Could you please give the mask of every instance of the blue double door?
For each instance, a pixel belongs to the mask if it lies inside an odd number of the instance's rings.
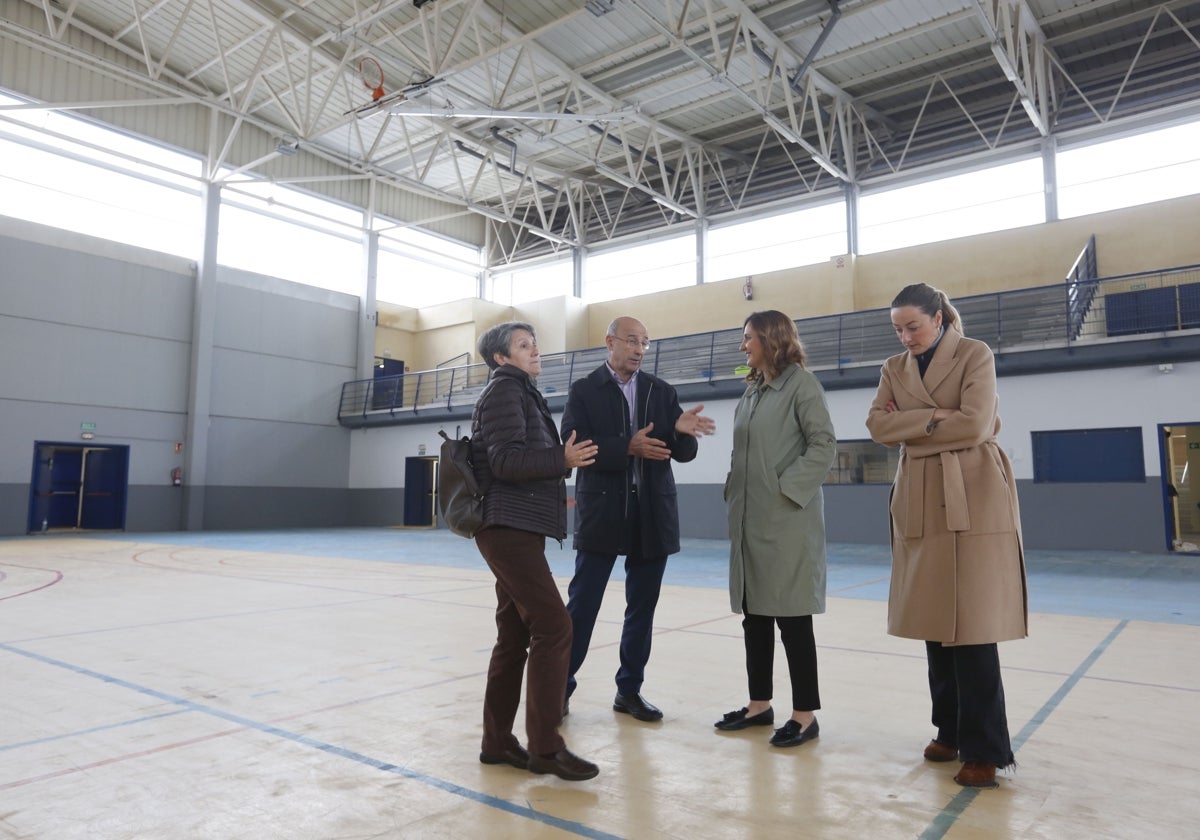
[[[128,479],[129,447],[122,445],[82,446],[78,444],[35,441],[30,490],[29,514],[27,528],[30,533],[53,529],[122,530],[125,525]]]

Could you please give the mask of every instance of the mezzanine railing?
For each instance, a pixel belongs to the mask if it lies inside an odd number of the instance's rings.
[[[959,298],[954,301],[969,336],[988,342],[1000,359],[1003,355],[1132,340],[1177,331],[1200,330],[1200,265],[1106,278],[1088,277],[1095,272],[1094,249],[1091,258],[1086,250],[1065,283]],[[411,422],[437,412],[462,412],[470,408],[487,380],[488,368],[481,363],[344,383],[337,417],[343,426],[356,427]],[[900,349],[892,330],[887,308],[798,320],[796,325],[808,355],[808,366],[821,376],[856,372],[873,376],[880,363]],[[745,357],[739,350],[741,325],[728,330],[656,339],[642,367],[677,386],[722,383],[737,387]],[[550,400],[564,396],[573,380],[593,370],[607,356],[604,347],[543,355],[539,387]],[[861,377],[844,379],[846,384],[862,385]]]

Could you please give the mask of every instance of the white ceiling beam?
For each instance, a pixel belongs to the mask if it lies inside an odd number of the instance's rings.
[[[739,0],[729,0],[739,13],[732,32],[716,20],[708,7],[690,21],[681,19],[670,28],[635,0],[625,0],[626,5],[637,10],[648,24],[755,112],[779,135],[804,149],[821,167],[842,180],[853,181],[852,173],[833,159],[830,136],[820,131],[815,143],[805,136],[804,123],[808,117],[819,123],[822,105],[818,100],[818,93],[841,92],[834,86],[825,84],[819,74],[809,72],[798,104],[788,78],[782,57],[799,62],[796,56]],[[714,49],[714,56],[724,56],[719,65],[690,44],[688,39],[696,37],[686,30],[693,27],[705,27],[708,42],[719,45],[724,37],[730,40],[724,52]],[[739,69],[755,76],[752,93],[730,78],[731,66],[740,58]],[[774,48],[766,75],[761,70],[762,59],[757,53],[753,38],[758,38]],[[786,110],[786,120],[774,112],[781,106]],[[847,159],[853,160],[853,150],[848,150]]]
[[[504,118],[535,119],[538,114],[548,114],[548,122],[582,121],[582,117],[593,116],[589,123],[617,122],[640,127],[646,135],[636,141],[643,149],[668,143],[672,146],[703,148],[701,141],[662,123],[612,97],[544,48],[528,33],[517,31],[507,38],[512,29],[511,21],[500,17],[484,3],[475,9],[476,25],[487,27],[487,35],[501,34],[505,40],[453,65],[445,63],[440,56],[428,58],[429,65],[443,67],[440,77],[444,82],[437,93],[456,98],[466,104],[449,104],[442,115],[432,111],[435,123],[458,116],[495,120]],[[468,70],[480,65],[490,68],[514,67],[521,61],[532,80],[523,91],[509,91],[507,82],[498,94],[499,101],[478,103],[475,91],[464,91],[455,86],[456,79]],[[629,140],[624,131],[609,133],[625,145],[624,165],[605,160],[603,154],[588,159],[591,164],[604,163],[607,171],[595,170],[625,188],[630,181],[637,184],[637,190],[651,196],[662,205],[682,205],[675,197],[665,194],[655,183],[645,180],[645,169],[628,165]],[[564,107],[573,95],[578,107],[569,114]],[[403,106],[397,110],[412,116],[425,112]],[[499,60],[515,52],[508,66]],[[555,114],[547,106],[554,103],[562,110]],[[535,107],[531,109],[521,108],[519,103],[531,102]],[[620,178],[612,178],[608,172],[616,171]],[[476,38],[476,43],[487,43],[484,38]],[[551,131],[546,133],[546,139],[554,139]],[[687,213],[693,216],[696,211],[690,208]]]
[[[1033,12],[1024,0],[975,0],[975,7],[994,56],[1008,81],[1013,85],[1030,120],[1041,136],[1050,136],[1056,107],[1052,63],[1057,61],[1050,48]]]

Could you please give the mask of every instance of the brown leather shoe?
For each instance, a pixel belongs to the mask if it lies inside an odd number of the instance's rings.
[[[539,755],[530,755],[528,770],[536,774],[552,774],[569,781],[579,781],[594,778],[599,772],[596,765],[577,756],[564,747],[557,753],[545,756]]]
[[[930,741],[924,750],[923,754],[925,759],[932,762],[947,762],[956,760],[958,756],[958,752],[956,748],[940,743],[936,739]]]
[[[529,761],[529,754],[526,749],[518,745],[514,745],[502,751],[494,753],[481,752],[479,758],[480,762],[487,765],[507,764],[520,769],[527,769]]]
[[[984,788],[995,788],[999,786],[995,779],[996,766],[984,762],[966,761],[953,779],[959,784],[965,787]]]

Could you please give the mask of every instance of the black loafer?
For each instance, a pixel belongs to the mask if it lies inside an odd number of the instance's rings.
[[[657,721],[663,719],[663,714],[661,710],[644,700],[640,694],[626,695],[617,693],[613,702],[613,711],[629,714],[639,721]]]
[[[528,751],[523,747],[517,745],[496,753],[481,752],[479,758],[480,762],[487,765],[493,765],[506,764],[522,770],[527,769],[530,757]]]
[[[773,746],[782,747],[791,747],[798,746],[808,741],[816,739],[819,735],[819,725],[815,717],[812,722],[802,730],[799,723],[790,719],[780,728],[776,730],[769,743]]]
[[[748,708],[744,707],[739,710],[724,714],[723,719],[713,724],[716,728],[726,731],[734,731],[753,726],[766,726],[773,725],[773,709],[771,708],[752,716],[748,716]]]
[[[530,772],[537,774],[552,774],[568,781],[580,781],[594,778],[598,773],[597,765],[577,756],[564,747],[556,754],[544,756],[534,755],[530,757],[528,768]]]

